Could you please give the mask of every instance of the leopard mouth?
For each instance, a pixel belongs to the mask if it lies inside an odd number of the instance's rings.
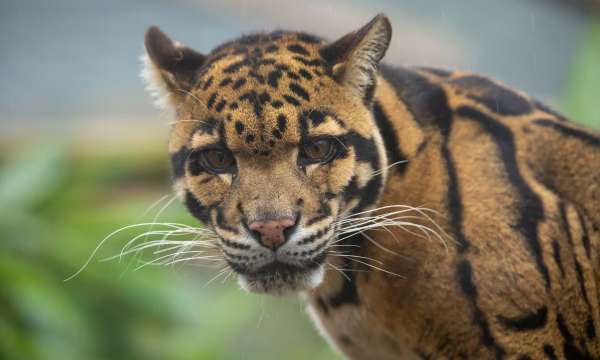
[[[250,292],[277,295],[285,295],[317,287],[322,281],[324,273],[324,264],[325,254],[314,259],[302,266],[293,265],[279,261],[274,261],[252,272],[244,271],[233,266],[232,267],[238,274],[239,283],[242,288]]]

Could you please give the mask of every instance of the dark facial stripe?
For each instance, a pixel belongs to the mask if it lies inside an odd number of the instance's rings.
[[[378,101],[374,101],[373,113],[376,124],[382,137],[387,154],[388,162],[387,166],[402,161],[406,160],[406,156],[403,155],[400,149],[398,141],[398,137],[389,119]],[[405,162],[394,166],[389,172],[396,172],[399,174],[403,174],[408,164]]]
[[[459,117],[477,122],[485,129],[495,142],[506,174],[512,185],[518,192],[520,199],[517,204],[519,208],[519,221],[515,226],[524,236],[529,249],[536,262],[537,267],[545,281],[546,288],[550,288],[550,280],[548,270],[543,260],[542,251],[538,239],[538,223],[545,218],[543,205],[538,195],[532,190],[523,177],[520,172],[516,156],[513,135],[510,129],[488,116],[470,107],[460,107],[456,112]]]
[[[546,119],[538,119],[533,122],[537,125],[550,128],[558,132],[567,137],[576,139],[581,141],[588,145],[594,146],[596,147],[600,146],[600,136],[593,133],[571,127],[561,123],[552,120]]]
[[[176,152],[170,155],[172,178],[175,180],[185,175],[185,163],[190,153],[190,150],[184,146]]]
[[[462,260],[457,267],[457,271],[458,281],[462,289],[470,303],[475,321],[481,330],[481,341],[483,345],[494,350],[497,359],[503,358],[506,353],[504,349],[497,343],[491,333],[487,319],[485,315],[478,306],[476,300],[478,296],[477,289],[473,280],[471,265],[467,260]]]
[[[195,198],[195,196],[190,192],[186,190],[184,202],[186,206],[192,215],[198,219],[204,224],[209,224],[210,219],[209,212],[209,208],[201,204],[201,202]]]
[[[546,306],[543,306],[533,313],[531,313],[518,317],[511,318],[502,316],[501,315],[497,316],[498,321],[505,327],[511,330],[516,331],[527,331],[542,328],[546,325],[547,321],[548,310]]]
[[[353,271],[354,263],[348,258],[344,259],[343,270],[342,270],[345,275],[340,278],[343,283],[341,289],[327,300],[327,302],[331,307],[336,308],[346,305],[360,305],[360,300],[358,290],[356,284],[356,272]],[[360,234],[356,234],[355,237],[363,237]]]

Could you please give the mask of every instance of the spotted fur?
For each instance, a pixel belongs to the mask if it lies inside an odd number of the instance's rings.
[[[360,29],[330,43],[309,34],[283,31],[243,36],[203,55],[169,39],[158,28],[151,28],[146,35],[147,77],[176,117],[169,148],[176,190],[192,214],[219,235],[222,254],[250,291],[278,294],[303,291],[313,318],[329,341],[351,359],[441,358],[506,359],[600,359],[599,263],[600,227],[600,135],[577,126],[530,97],[493,80],[472,73],[426,68],[391,67],[380,63],[390,42],[391,25],[381,14]],[[436,209],[435,220],[448,239],[446,245],[398,227],[355,233],[343,238],[344,256],[334,256],[330,250],[339,234],[336,221],[374,208],[399,205]],[[260,245],[246,225],[253,220],[291,217],[297,221],[285,244],[275,252]],[[325,165],[299,163],[299,148],[308,138],[333,137],[340,143],[334,160]],[[236,169],[234,173],[213,174],[198,162],[200,150],[214,147],[229,149],[235,156]],[[419,216],[413,222],[426,226],[431,223]],[[381,272],[367,265],[375,260]]]

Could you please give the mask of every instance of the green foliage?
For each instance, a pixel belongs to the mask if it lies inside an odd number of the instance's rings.
[[[310,324],[299,300],[262,297],[243,293],[231,279],[225,285],[218,280],[204,287],[215,272],[182,266],[148,267],[133,272],[137,264],[130,259],[101,262],[97,260],[119,253],[123,245],[142,230],[126,232],[108,241],[86,269],[70,281],[63,280],[77,271],[103,237],[121,226],[151,220],[159,206],[144,217],[140,217],[153,202],[169,192],[165,156],[126,154],[103,156],[96,154],[74,156],[79,150],[51,145],[11,157],[11,162],[5,162],[0,173],[0,205],[4,212],[0,219],[0,308],[0,359],[53,359],[254,359],[330,359],[335,357]],[[173,203],[158,219],[196,225],[179,204]]]
[[[600,111],[598,105],[600,82],[600,18],[596,18],[590,24],[581,42],[580,50],[576,56],[569,75],[567,82],[564,111],[573,119],[591,127],[600,128]]]

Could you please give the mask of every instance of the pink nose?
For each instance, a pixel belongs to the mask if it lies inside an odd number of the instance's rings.
[[[294,221],[289,218],[282,218],[282,219],[259,221],[255,221],[249,224],[249,229],[258,232],[260,235],[260,243],[264,246],[274,250],[283,244],[285,240],[284,230],[294,225]]]

